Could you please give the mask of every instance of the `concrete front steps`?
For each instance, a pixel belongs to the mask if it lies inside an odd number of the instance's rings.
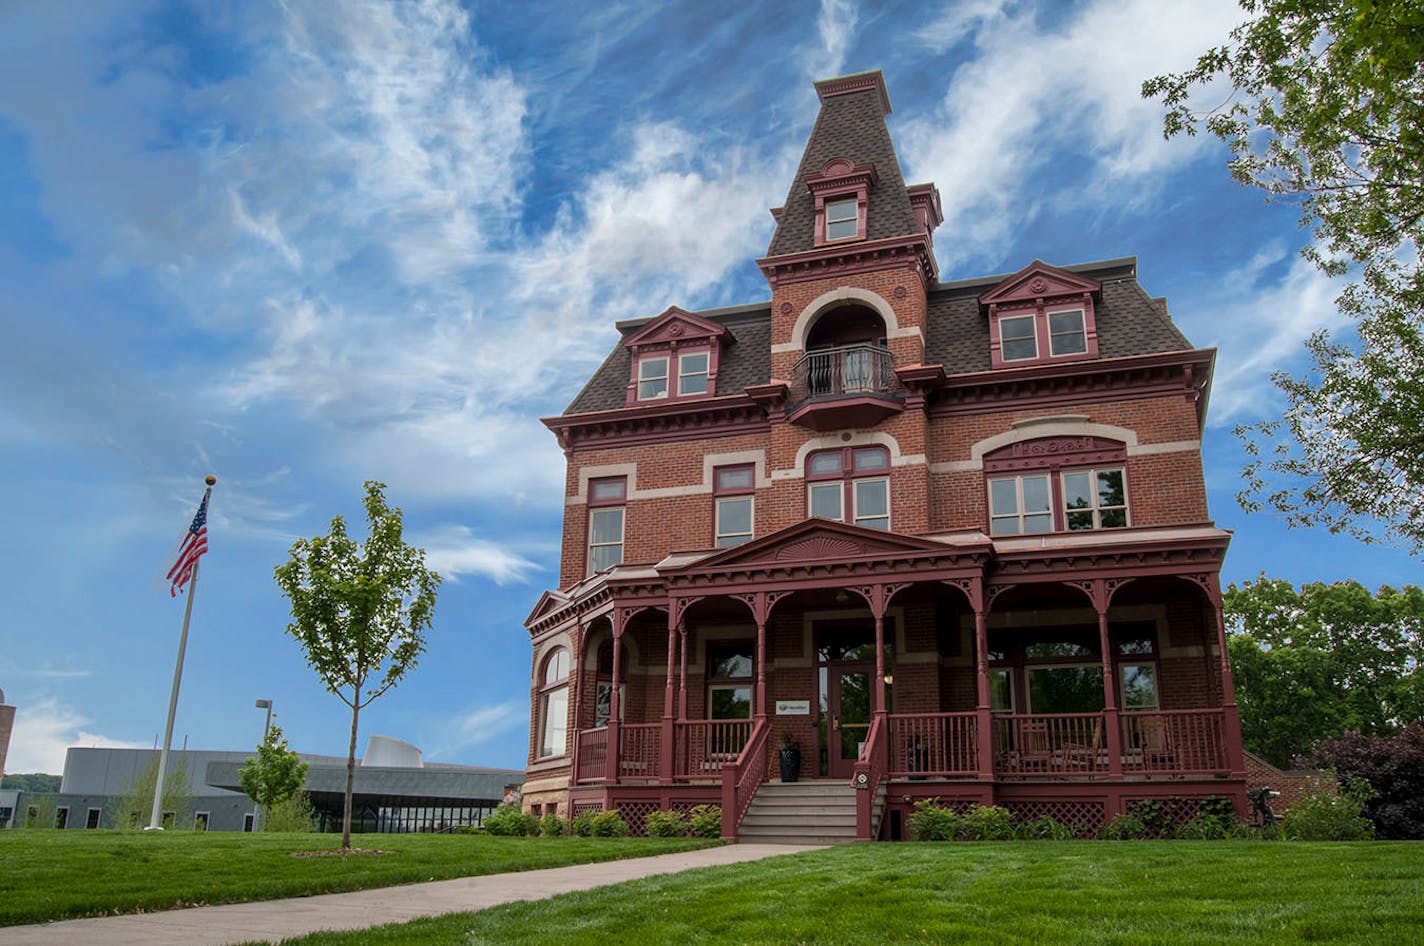
[[[843,780],[790,782],[767,782],[760,787],[738,831],[738,841],[748,843],[835,844],[851,842],[856,839],[856,790]],[[877,798],[876,822],[882,804]]]

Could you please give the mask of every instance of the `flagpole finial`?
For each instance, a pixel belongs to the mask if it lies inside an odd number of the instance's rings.
[[[205,482],[208,486],[212,486],[216,483],[217,479],[215,475],[210,474],[205,477]]]

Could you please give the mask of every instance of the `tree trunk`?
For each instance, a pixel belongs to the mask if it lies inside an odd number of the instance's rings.
[[[353,701],[350,739],[349,744],[342,827],[342,850],[348,852],[351,848],[351,827],[355,756],[357,741],[357,733],[359,710],[359,702]],[[359,688],[356,695],[359,700]]]

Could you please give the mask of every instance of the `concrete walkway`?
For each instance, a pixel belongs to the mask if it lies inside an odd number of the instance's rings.
[[[556,868],[491,875],[300,898],[185,909],[153,913],[62,921],[37,925],[0,927],[0,943],[4,946],[72,946],[77,943],[110,946],[217,946],[258,941],[270,942],[320,931],[358,929],[456,912],[474,911],[509,902],[535,899],[694,868],[752,861],[816,848],[786,845],[739,844],[679,853]]]

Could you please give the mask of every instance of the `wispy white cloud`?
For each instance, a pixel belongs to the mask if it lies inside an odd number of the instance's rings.
[[[95,721],[52,698],[45,698],[32,703],[17,706],[10,748],[5,767],[10,772],[44,772],[58,775],[63,771],[66,749],[76,746],[93,747],[146,748],[147,744],[112,738],[86,729]]]
[[[538,571],[540,567],[503,543],[477,537],[469,527],[461,525],[447,525],[438,529],[414,535],[410,539],[411,543],[425,550],[427,564],[447,579],[458,580],[461,576],[482,575],[501,585],[526,581],[531,573]]]
[[[458,752],[498,741],[501,736],[525,727],[529,717],[529,705],[522,701],[509,701],[501,703],[474,707],[462,712],[445,722],[441,730],[442,741],[429,753],[433,758],[447,758]]]
[[[805,54],[806,67],[813,80],[836,76],[844,71],[847,54],[854,40],[859,17],[858,5],[852,0],[821,0],[816,23],[816,32],[820,43]]]
[[[1166,141],[1161,138],[1161,104],[1140,98],[1140,84],[1146,78],[1190,64],[1199,52],[1221,39],[1242,14],[1230,0],[1213,0],[1188,6],[1165,6],[1153,0],[1096,0],[1065,19],[1045,24],[1042,8],[1029,4],[1007,8],[989,3],[949,8],[942,18],[946,44],[971,37],[976,54],[945,77],[946,90],[938,110],[908,118],[902,124],[903,155],[912,179],[938,181],[946,214],[944,230],[957,238],[940,242],[939,253],[945,266],[968,261],[997,266],[997,256],[1049,200],[1079,208],[1109,202],[1119,212],[1152,196],[1163,172],[1189,163],[1213,145],[1208,138]],[[1053,178],[1063,193],[1049,197],[1038,177],[1081,163],[1087,167],[1074,181]],[[1104,39],[1121,36],[1125,26],[1131,26],[1131,41]]]

